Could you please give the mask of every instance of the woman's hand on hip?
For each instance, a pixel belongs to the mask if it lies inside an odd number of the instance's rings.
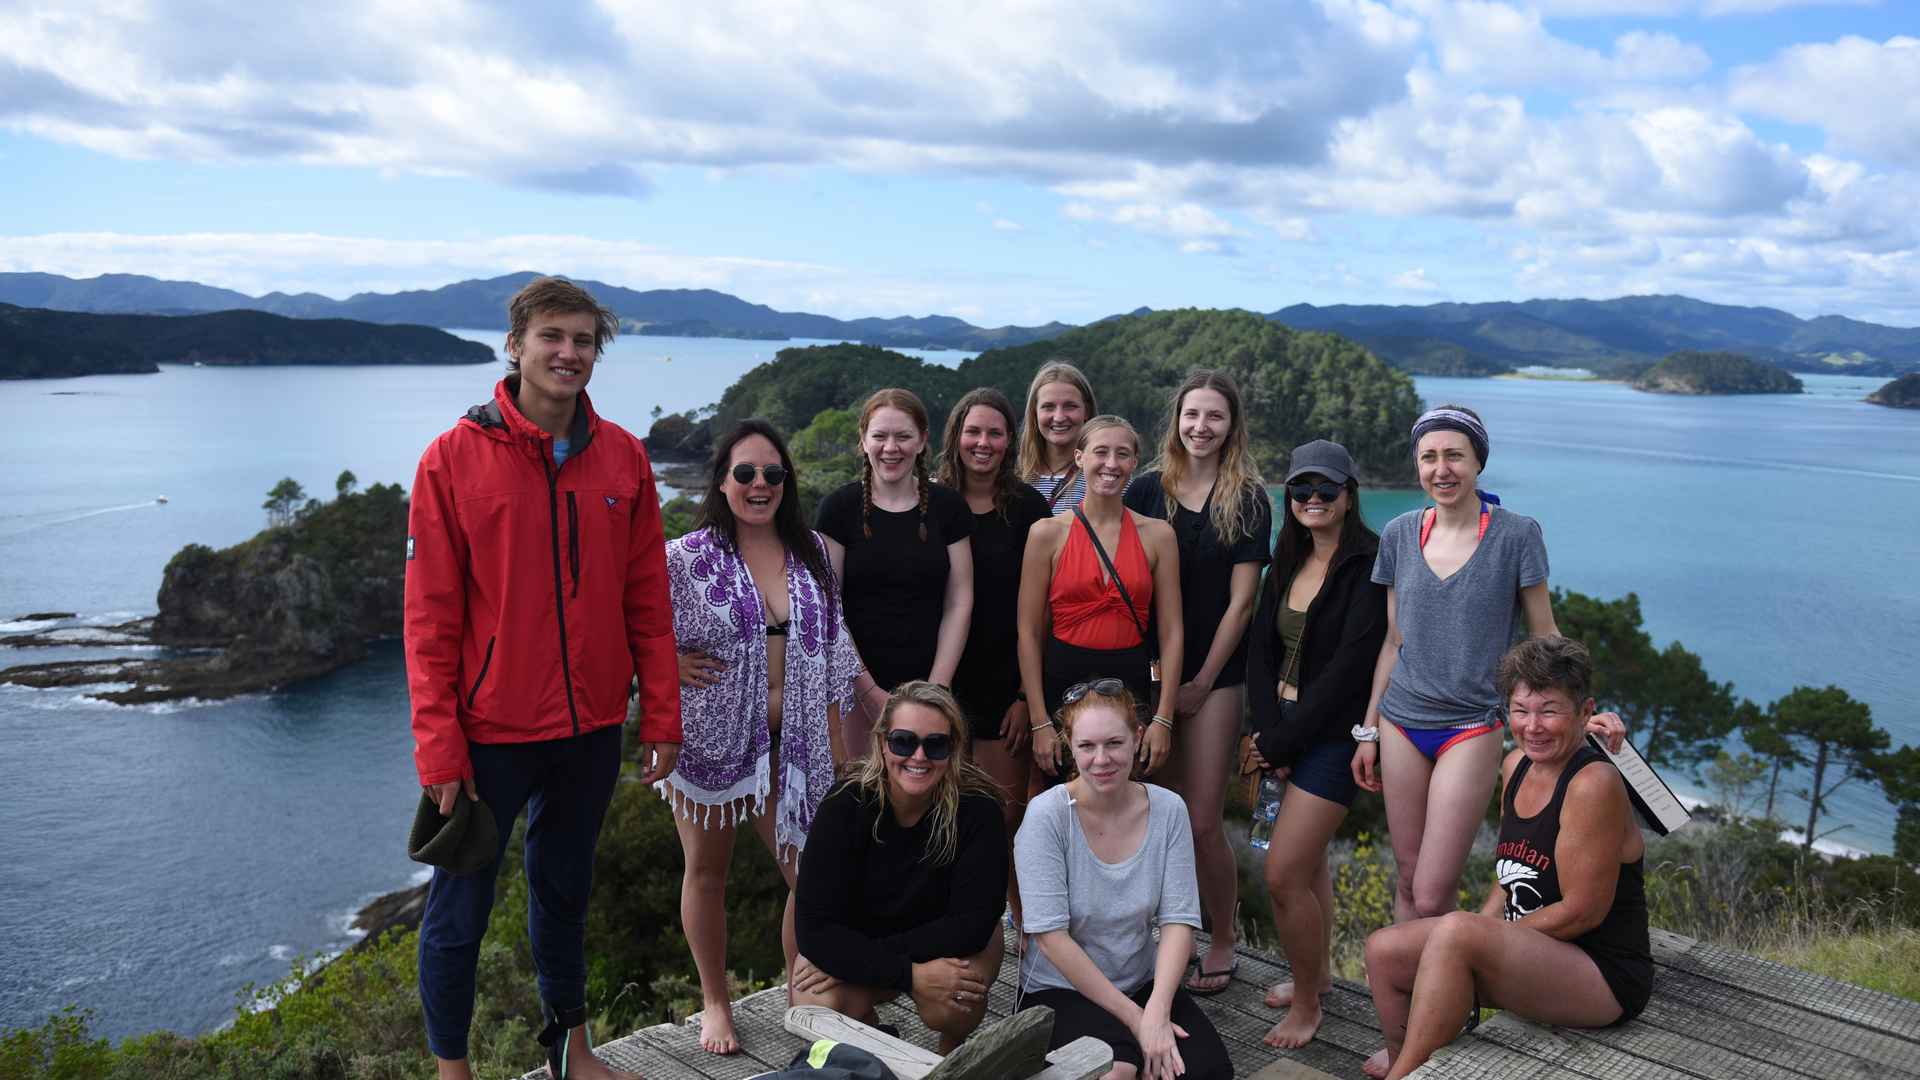
[[[680,684],[687,687],[710,687],[718,684],[721,676],[728,668],[724,662],[702,650],[696,649],[678,655]]]

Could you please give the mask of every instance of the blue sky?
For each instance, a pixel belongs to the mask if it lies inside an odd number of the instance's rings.
[[[1277,0],[1273,3],[1073,5],[1024,0],[945,5],[559,3],[534,16],[514,4],[353,0],[331,5],[84,2],[54,6],[0,0],[0,270],[143,273],[260,291],[381,292],[532,268],[647,287],[713,287],[781,308],[846,316],[948,313],[986,324],[1084,321],[1142,305],[1277,308],[1293,303],[1399,303],[1665,292],[1920,325],[1920,3],[1771,0]]]

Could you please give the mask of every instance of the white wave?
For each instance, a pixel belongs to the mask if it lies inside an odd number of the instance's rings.
[[[284,944],[274,944],[268,950],[268,955],[270,959],[283,962],[291,959],[293,952],[292,946]]]
[[[409,887],[415,887],[429,883],[433,877],[434,869],[430,866],[426,866],[419,869],[409,876]]]
[[[59,619],[20,619],[22,620],[0,621],[0,633],[20,633],[37,631],[56,625],[65,620]]]

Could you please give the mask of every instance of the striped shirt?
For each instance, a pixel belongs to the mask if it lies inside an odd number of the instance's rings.
[[[1084,500],[1086,485],[1086,473],[1074,468],[1071,472],[1072,478],[1057,500],[1053,495],[1068,473],[1038,474],[1028,478],[1027,482],[1049,501],[1052,514],[1056,516],[1069,513]],[[1122,495],[1131,485],[1132,480],[1130,476],[1127,488],[1123,488]]]

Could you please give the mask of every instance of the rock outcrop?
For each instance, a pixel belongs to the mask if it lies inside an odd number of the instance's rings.
[[[1909,373],[1884,385],[1865,399],[1869,403],[1899,408],[1920,408],[1920,373]]]

